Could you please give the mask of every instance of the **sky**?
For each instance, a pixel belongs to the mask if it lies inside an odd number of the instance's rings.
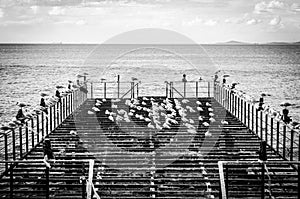
[[[274,42],[293,42],[300,41],[300,0],[47,0],[0,0],[0,43],[51,43],[55,42],[72,43],[101,43],[116,35],[120,34],[127,31],[144,28],[158,28],[175,31],[188,37],[198,43],[209,43],[224,42],[234,40],[245,42],[257,43]]]

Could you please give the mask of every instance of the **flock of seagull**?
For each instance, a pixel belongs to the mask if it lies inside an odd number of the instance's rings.
[[[108,101],[105,99],[97,99],[94,106],[88,112],[89,115],[93,115],[102,110],[110,121],[115,123],[119,125],[123,122],[129,123],[133,120],[143,121],[149,129],[153,129],[158,131],[170,129],[174,126],[179,125],[179,122],[182,122],[182,126],[186,127],[189,133],[197,133],[197,129],[198,123],[193,119],[197,118],[199,123],[208,128],[211,124],[216,122],[215,115],[213,112],[214,111],[211,104],[207,102],[203,105],[198,99],[196,102],[196,107],[194,108],[190,106],[190,100],[186,99],[179,100],[177,99],[171,100],[167,98],[160,102],[152,98],[142,97],[144,98],[138,99],[125,100],[125,104],[128,108],[128,110],[122,109],[118,103],[122,100],[118,99],[111,99],[111,107],[105,106],[101,106]],[[205,136],[210,137],[212,136],[208,130],[205,134]],[[224,125],[228,124],[228,122],[222,119],[221,124]],[[208,113],[207,116],[204,116],[204,110]]]

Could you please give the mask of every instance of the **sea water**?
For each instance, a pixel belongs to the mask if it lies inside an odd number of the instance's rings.
[[[98,45],[74,44],[0,44],[0,74],[1,78],[0,89],[0,123],[8,122],[15,116],[18,108],[16,102],[23,102],[34,106],[38,105],[41,91],[54,95],[56,85],[66,86],[68,80],[76,80],[76,74],[87,72],[93,81],[100,80],[102,76],[109,81],[116,81],[115,76],[120,75],[122,80],[130,80],[130,77],[137,77],[147,86],[151,92],[164,88],[164,81],[181,81],[183,73],[187,74],[187,80],[197,80],[200,76],[191,71],[186,61],[201,58],[201,60],[210,60],[207,66],[230,75],[227,80],[229,83],[234,81],[238,82],[237,88],[258,99],[261,93],[266,93],[270,95],[265,98],[265,102],[277,110],[281,112],[280,102],[287,101],[295,105],[290,107],[290,113],[294,120],[300,121],[300,46],[294,45],[201,45],[204,53],[200,55],[196,47],[191,45],[157,45],[153,46],[131,45],[106,45],[99,55],[93,56]],[[182,52],[179,59],[172,51],[177,52]],[[201,76],[207,81],[212,77]],[[121,55],[115,59],[111,58],[119,54]],[[205,70],[200,67],[198,71]],[[112,67],[107,69],[107,65]]]

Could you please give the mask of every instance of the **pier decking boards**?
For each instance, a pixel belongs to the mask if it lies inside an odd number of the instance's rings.
[[[203,122],[209,122],[208,109],[204,104],[202,116],[204,121],[199,122],[199,112],[190,115],[190,119],[194,120],[197,131],[193,139],[189,143],[185,154],[179,156],[176,160],[165,166],[161,167],[155,159],[149,160],[152,168],[139,171],[139,165],[134,165],[131,161],[124,159],[121,164],[129,163],[125,169],[124,165],[117,166],[123,155],[112,151],[107,151],[104,158],[99,158],[99,151],[96,147],[87,149],[86,145],[102,146],[104,141],[100,139],[93,139],[100,134],[105,135],[115,146],[132,153],[143,154],[154,154],[160,147],[164,147],[171,152],[186,146],[184,142],[176,145],[167,145],[173,140],[175,134],[182,130],[179,126],[181,121],[176,125],[172,125],[170,130],[165,128],[148,138],[142,130],[147,128],[147,123],[138,119],[134,119],[126,124],[126,131],[119,128],[116,122],[109,120],[105,110],[113,111],[111,100],[107,99],[100,107],[100,112],[93,115],[87,113],[95,104],[95,99],[88,99],[71,115],[49,135],[57,160],[70,160],[70,162],[56,162],[49,171],[49,198],[82,198],[86,196],[84,183],[80,182],[80,177],[88,175],[88,163],[72,162],[72,160],[95,159],[93,183],[100,198],[220,198],[220,183],[218,165],[218,161],[257,161],[260,144],[261,140],[254,134],[240,121],[228,112],[212,98],[198,98],[202,104],[213,103],[219,105],[212,107],[216,122],[210,124],[209,128],[204,126]],[[45,165],[41,162],[33,163],[20,163],[13,166],[0,181],[0,198],[9,198],[11,193],[10,187],[12,170],[13,174],[13,198],[46,198],[45,193]],[[228,179],[228,198],[261,198],[261,177],[260,168],[254,165],[242,165],[229,168]],[[267,164],[269,178],[266,178],[266,197],[269,188],[271,188],[271,195],[277,198],[298,198],[298,172],[289,165]],[[38,144],[27,156],[26,160],[35,160],[43,158],[42,144]],[[213,147],[202,146],[205,134],[208,130],[212,135],[219,134],[217,141],[211,140]],[[267,147],[268,161],[280,161],[284,159],[271,148]],[[114,103],[120,109],[130,110],[124,99]],[[228,124],[220,125],[221,115],[226,112],[226,120]],[[136,162],[143,162],[146,157],[142,155],[136,155]],[[188,105],[195,109],[199,106],[191,99]],[[162,102],[164,98],[155,97],[156,102]],[[77,135],[70,134],[71,129],[77,131]],[[83,138],[80,132],[84,132]],[[153,169],[153,167],[159,167],[159,169]],[[173,104],[174,99],[170,99]],[[129,133],[134,131],[134,135]],[[210,138],[206,138],[208,143]]]

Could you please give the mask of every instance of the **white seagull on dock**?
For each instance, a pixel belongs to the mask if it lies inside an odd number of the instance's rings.
[[[100,109],[96,107],[93,107],[92,110],[96,112],[100,112]]]
[[[208,130],[205,134],[205,137],[211,137],[212,135]]]
[[[223,120],[222,119],[221,124],[226,125],[230,124],[226,121],[224,120]]]
[[[199,111],[203,111],[204,110],[200,107],[197,107],[198,112]]]
[[[202,105],[203,104],[199,101],[196,101],[197,106],[198,105]]]
[[[205,122],[202,124],[206,127],[210,126],[209,125],[209,123]]]

